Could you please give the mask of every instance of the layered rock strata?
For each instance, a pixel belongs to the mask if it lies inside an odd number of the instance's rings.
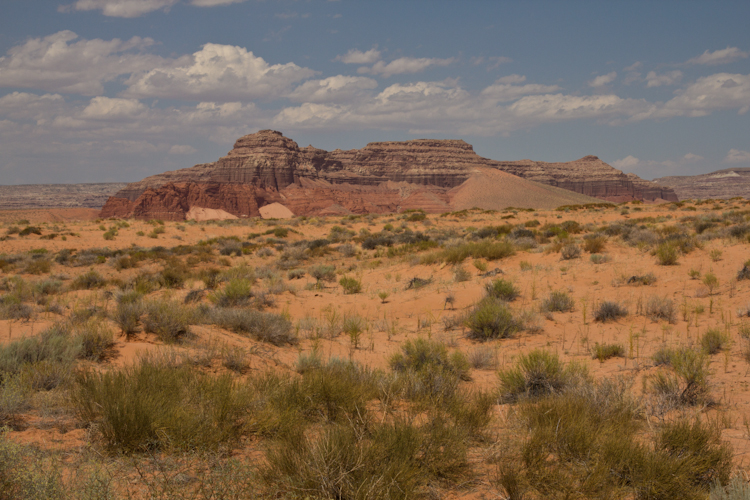
[[[680,200],[691,199],[721,198],[726,199],[736,197],[750,198],[750,168],[732,168],[716,171],[711,173],[692,176],[673,176],[654,179],[654,183],[660,186],[672,189]]]
[[[424,139],[399,142],[375,142],[357,150],[337,150],[329,152],[310,146],[303,148],[277,131],[264,130],[238,139],[230,152],[218,161],[156,175],[128,185],[110,198],[101,213],[101,217],[128,217],[182,220],[192,206],[223,210],[238,217],[259,216],[258,208],[269,203],[281,203],[298,215],[345,213],[384,213],[416,208],[434,212],[450,210],[449,190],[463,184],[479,168],[494,168],[527,179],[612,201],[626,201],[634,199],[676,198],[670,190],[658,187],[648,190],[638,188],[632,179],[595,157],[587,157],[571,163],[515,162],[501,162],[479,157],[471,145],[461,140],[438,140]]]

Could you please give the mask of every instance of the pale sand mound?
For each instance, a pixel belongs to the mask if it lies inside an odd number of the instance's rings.
[[[260,215],[264,219],[288,219],[294,217],[294,213],[285,206],[277,202],[263,206],[259,208]]]
[[[490,168],[476,168],[473,173],[465,182],[449,191],[451,203],[453,210],[469,209],[475,207],[485,209],[499,210],[509,207],[546,209],[552,209],[564,205],[595,203],[602,203],[602,200],[559,188],[527,180],[502,171]]]
[[[238,217],[223,210],[219,209],[214,209],[192,206],[186,215],[187,220],[203,221],[212,220],[218,220],[237,219]]]

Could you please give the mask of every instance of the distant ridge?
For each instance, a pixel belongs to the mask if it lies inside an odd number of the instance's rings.
[[[0,210],[9,210],[47,208],[93,208],[98,209],[102,208],[110,196],[127,186],[127,183],[83,183],[81,184],[39,184],[17,185],[0,185]]]
[[[715,198],[726,199],[736,197],[750,198],[750,168],[728,168],[705,174],[690,176],[671,176],[654,179],[654,183],[674,190],[680,200],[689,199],[702,199]]]

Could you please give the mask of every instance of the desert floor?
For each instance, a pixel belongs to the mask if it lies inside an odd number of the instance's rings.
[[[538,211],[512,210],[493,212],[472,210],[423,218],[415,213],[380,216],[179,222],[97,220],[91,210],[0,212],[0,265],[4,294],[12,294],[20,279],[29,287],[44,281],[57,282],[50,294],[23,299],[31,313],[0,320],[0,346],[5,348],[86,313],[114,336],[99,361],[76,360],[72,371],[114,372],[141,362],[148,354],[165,359],[192,360],[192,369],[217,376],[228,373],[237,380],[252,379],[270,371],[295,377],[304,356],[349,360],[389,373],[391,359],[410,340],[425,338],[464,354],[472,366],[458,390],[497,394],[483,438],[468,446],[466,473],[459,479],[445,478],[419,487],[420,494],[434,498],[505,498],[509,495],[499,481],[501,448],[524,432],[510,420],[514,405],[504,403],[498,373],[513,367],[520,356],[538,348],[555,354],[565,363],[582,362],[594,380],[617,377],[628,381],[633,396],[642,403],[642,438],[648,442],[650,429],[679,416],[696,417],[718,428],[722,439],[732,446],[734,470],[750,470],[750,279],[736,279],[750,255],[749,232],[730,230],[747,226],[750,210],[746,200],[711,201],[656,205],[634,204]],[[83,464],[99,463],[117,493],[154,498],[170,498],[166,484],[191,489],[192,464],[205,458],[165,448],[133,455],[111,452],[97,426],[83,421],[69,397],[77,382],[75,378],[51,390],[37,389],[17,411],[5,414],[7,429],[2,438],[41,463],[57,462],[63,482],[72,481]],[[253,272],[251,301],[241,307],[284,316],[292,323],[293,342],[277,345],[206,322],[190,325],[189,333],[169,343],[139,326],[126,337],[115,317],[121,295],[137,287],[138,276],[158,277],[169,266],[182,273],[176,285],[153,282],[139,300],[182,305],[191,292],[206,309],[216,309],[216,293],[228,285],[220,280],[214,290],[206,290],[211,268],[219,276]],[[707,355],[709,396],[694,406],[664,407],[650,388],[654,375],[670,369],[656,364],[652,356],[665,347],[701,349],[701,338],[710,330],[724,338],[718,352]],[[503,339],[471,340],[465,319],[486,293],[486,285],[500,279],[513,282],[520,295],[508,305],[513,314],[525,317],[525,328]],[[515,245],[515,254],[495,260],[468,257],[455,264],[438,256],[442,250],[477,240],[479,230],[511,224],[515,233],[494,232]],[[223,445],[216,461],[231,458],[262,466],[270,439],[245,435],[237,441]],[[437,245],[362,248],[368,234],[400,235],[411,232],[429,235]],[[680,233],[696,247],[679,253],[675,265],[660,265],[654,252],[667,236]],[[544,312],[541,304],[554,292],[564,292],[575,304],[570,312]],[[604,302],[617,302],[628,314],[613,321],[597,321],[594,316]],[[622,355],[600,360],[591,357],[595,345],[620,344]],[[671,320],[647,314],[655,298],[672,302]],[[90,289],[73,285],[78,277],[92,271],[107,281]],[[587,235],[602,235],[603,247],[593,258],[584,248]],[[178,246],[204,249],[157,258],[147,250],[162,246],[165,253]],[[359,293],[345,293],[339,280],[346,276],[362,283]],[[335,266],[334,280],[313,278],[319,266]],[[573,243],[581,250],[578,256],[565,260],[560,247]],[[243,358],[235,372],[225,367],[228,351]],[[258,496],[305,498],[286,491],[269,493],[260,486]],[[620,225],[631,230],[629,241],[607,228]],[[131,266],[120,259],[139,251],[146,255]],[[39,234],[18,235],[26,227],[39,227]],[[408,286],[414,277],[428,281],[422,286]],[[569,230],[560,237],[553,233],[564,223]],[[501,271],[494,276],[482,277],[494,269]],[[328,239],[314,248],[308,243]]]

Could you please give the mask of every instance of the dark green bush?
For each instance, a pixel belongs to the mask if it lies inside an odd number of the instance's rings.
[[[595,320],[602,322],[613,321],[618,319],[627,315],[627,311],[623,306],[616,302],[608,301],[602,301],[599,305],[594,314]]]
[[[520,295],[519,291],[512,282],[501,279],[498,279],[486,284],[485,288],[488,297],[496,298],[508,302],[515,300]]]
[[[511,337],[523,328],[521,322],[513,316],[512,312],[504,301],[490,297],[486,297],[477,304],[468,315],[465,321],[465,324],[469,330],[467,336],[472,339],[482,341],[494,339]]]
[[[536,349],[526,354],[521,354],[516,363],[515,367],[503,370],[498,373],[501,383],[501,396],[506,401],[516,401],[522,398],[536,398],[551,394],[557,394],[578,384],[587,379],[587,372],[584,366],[576,363],[569,363],[565,366],[556,354],[543,350]]]
[[[547,298],[542,301],[540,308],[542,312],[569,312],[573,310],[575,306],[575,300],[564,291],[552,291]]]

